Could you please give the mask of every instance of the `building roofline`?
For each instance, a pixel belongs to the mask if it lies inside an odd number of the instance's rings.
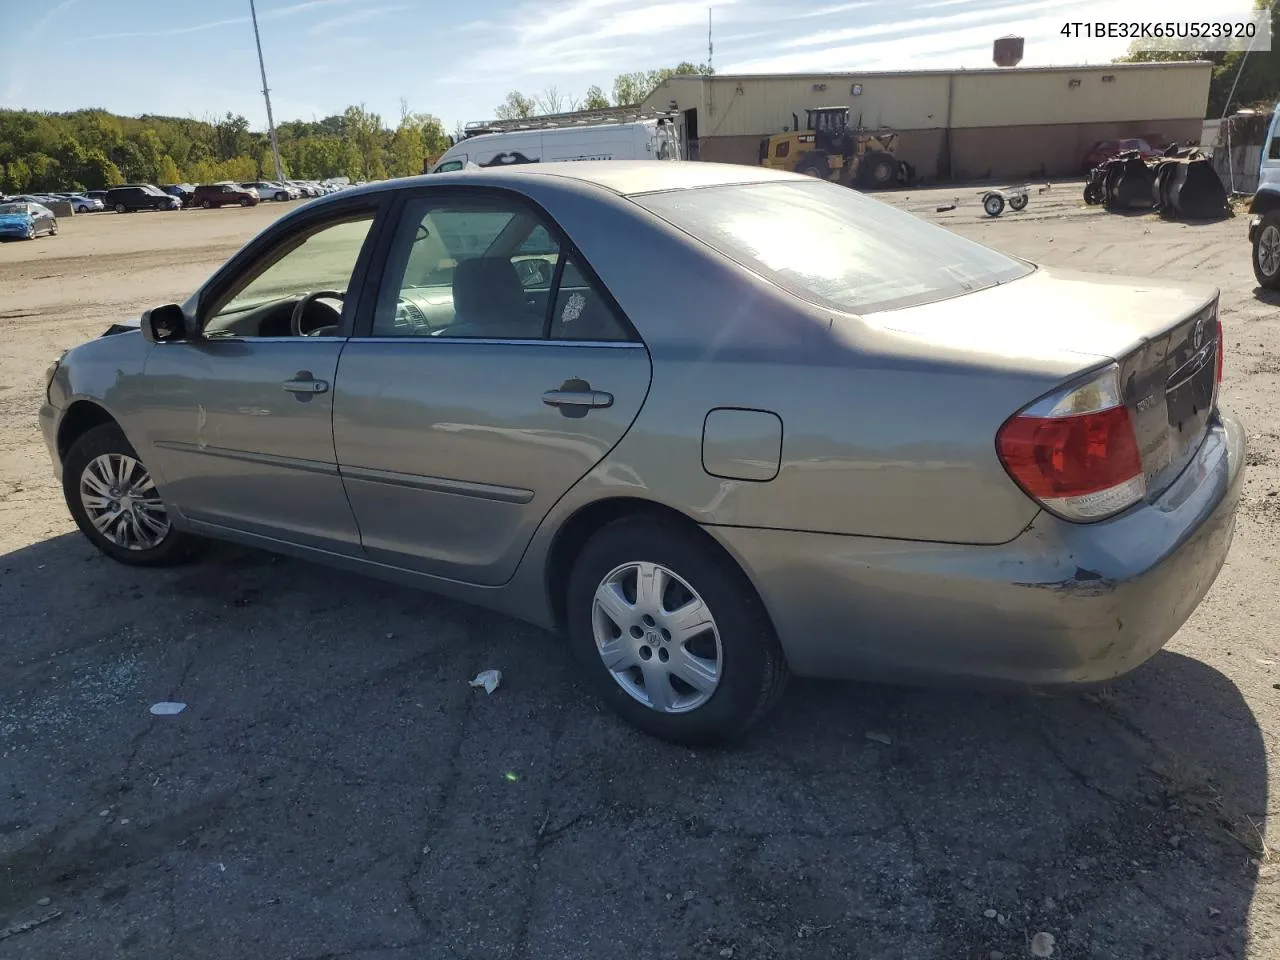
[[[676,75],[665,81],[700,81],[835,78],[850,78],[855,79],[904,76],[934,76],[1099,71],[1127,71],[1149,69],[1183,69],[1213,67],[1212,62],[1207,60],[1126,63],[1051,65],[1047,66],[963,68],[879,71],[849,71],[769,73],[718,73],[711,75]]]

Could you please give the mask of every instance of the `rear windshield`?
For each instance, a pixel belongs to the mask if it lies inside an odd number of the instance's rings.
[[[845,312],[864,313],[945,299],[1013,280],[1032,272],[1033,266],[988,248],[851,189],[816,180],[729,185],[631,196],[635,202],[800,298]]]

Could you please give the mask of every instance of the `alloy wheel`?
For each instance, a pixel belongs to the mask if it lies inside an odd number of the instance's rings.
[[[97,456],[86,465],[81,474],[79,488],[81,502],[91,523],[100,534],[115,545],[133,551],[153,549],[163,541],[170,531],[170,519],[147,469],[136,458],[123,454],[109,453]]]
[[[1271,277],[1275,276],[1280,269],[1280,228],[1273,224],[1265,227],[1261,233],[1258,244],[1258,254],[1259,268],[1264,275]]]
[[[592,629],[598,654],[616,683],[635,700],[660,713],[684,713],[702,707],[714,694],[722,678],[723,656],[720,634],[708,605],[686,581],[665,566],[649,562],[632,562],[618,566],[602,579],[595,592],[592,611]]]

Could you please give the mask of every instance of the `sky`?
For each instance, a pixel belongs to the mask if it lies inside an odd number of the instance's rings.
[[[616,73],[707,60],[709,0],[256,0],[275,120],[318,119],[360,102],[394,126],[404,99],[411,110],[435,114],[451,132],[457,122],[492,119],[495,107],[512,88],[534,96],[552,86],[564,96],[580,96],[593,83],[609,92]],[[229,111],[245,115],[256,130],[267,128],[248,0],[0,0],[0,19],[6,39],[0,62],[0,106],[57,111],[96,106],[129,116],[147,113],[200,118]],[[805,72],[991,67],[991,40],[1011,31],[1027,38],[1023,65],[1100,63],[1126,52],[1125,40],[1069,39],[1059,33],[1067,21],[1204,20],[1204,0],[711,0],[716,73]],[[1250,0],[1213,0],[1212,16],[1249,9]]]

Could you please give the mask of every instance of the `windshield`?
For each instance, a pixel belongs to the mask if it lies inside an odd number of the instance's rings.
[[[864,313],[950,298],[1021,277],[1033,271],[1031,265],[975,243],[857,191],[825,182],[787,181],[710,187],[632,196],[632,200],[798,297],[844,312]]]
[[[25,214],[28,212],[24,203],[8,203],[4,204],[0,204],[0,215]]]

